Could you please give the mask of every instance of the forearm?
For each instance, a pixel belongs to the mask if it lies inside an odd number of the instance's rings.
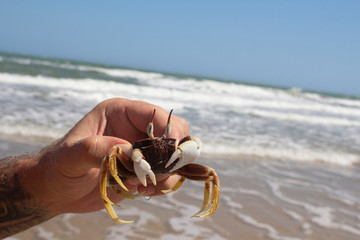
[[[51,216],[45,206],[41,201],[41,180],[40,171],[38,167],[38,161],[35,156],[19,156],[15,157],[11,157],[0,160],[0,239],[22,231],[42,222],[48,220]],[[40,193],[39,196],[35,196],[37,191]]]

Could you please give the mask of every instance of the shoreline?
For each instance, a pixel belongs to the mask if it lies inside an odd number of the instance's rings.
[[[312,240],[335,240],[339,239],[350,240],[360,239],[360,230],[355,219],[360,219],[360,191],[357,184],[360,179],[360,167],[356,166],[352,168],[341,168],[327,164],[251,158],[236,159],[220,156],[209,157],[205,155],[200,157],[196,163],[205,165],[215,169],[219,176],[221,183],[219,206],[214,215],[203,219],[191,218],[192,215],[200,209],[203,197],[204,183],[186,180],[181,188],[176,192],[162,196],[154,197],[149,200],[138,198],[134,200],[125,200],[119,203],[120,207],[114,208],[120,218],[127,220],[137,220],[132,224],[122,224],[114,223],[104,210],[95,213],[77,214],[63,214],[32,228],[8,238],[6,240],[67,239],[86,239],[90,240],[103,239],[170,239],[174,240],[193,239],[245,239],[266,240],[270,239],[289,240],[307,239]],[[33,142],[17,142],[16,139],[6,140],[0,137],[1,157],[5,153],[12,153],[22,154],[39,150],[50,143],[45,141]]]
[[[52,142],[50,139],[28,138],[24,138],[20,136],[14,135],[6,135],[0,134],[0,159],[6,157],[16,155],[14,156],[20,155],[27,154],[41,150],[43,148],[48,145]]]
[[[21,155],[39,151],[52,143],[58,139],[46,137],[37,137],[25,136],[14,134],[15,135],[1,134],[0,132],[0,159],[8,156],[15,155]],[[263,162],[261,161],[269,162],[289,164],[298,164],[307,166],[312,167],[331,167],[337,168],[337,167],[356,170],[356,169],[360,169],[360,164],[347,165],[343,165],[339,164],[320,161],[303,161],[284,159],[278,159],[274,157],[266,156],[267,157],[253,155],[243,154],[216,154],[202,153],[197,161],[205,160],[205,161],[218,158],[225,162],[240,161],[254,161]]]

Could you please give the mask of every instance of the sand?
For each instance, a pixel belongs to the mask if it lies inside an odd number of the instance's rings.
[[[358,185],[360,178],[360,168],[356,166],[350,168],[346,168],[318,163],[301,163],[282,160],[258,159],[251,157],[239,157],[226,158],[218,156],[204,156],[196,162],[215,168],[218,173],[221,181],[221,191],[219,207],[214,215],[203,219],[190,218],[201,206],[203,190],[203,182],[186,181],[177,192],[148,200],[141,198],[121,202],[121,207],[115,210],[121,218],[127,220],[137,220],[131,224],[118,224],[113,222],[105,211],[83,214],[65,214],[57,217],[7,239],[33,240],[38,239],[170,239],[301,239],[329,240],[334,239],[360,239],[360,189]],[[43,140],[17,141],[17,137],[0,138],[0,158],[10,155],[36,151],[48,143]]]

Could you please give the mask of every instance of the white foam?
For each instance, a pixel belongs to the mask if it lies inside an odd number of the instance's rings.
[[[82,71],[92,71],[102,73],[114,77],[125,77],[134,78],[138,79],[145,80],[156,78],[160,78],[164,75],[160,73],[147,72],[135,70],[115,68],[110,68],[90,66],[89,65],[73,64],[69,62],[65,63],[55,62],[43,60],[38,60],[26,58],[22,58],[16,57],[18,58],[10,58],[10,60],[16,63],[26,65],[33,64],[38,65],[49,66],[57,68],[61,68],[66,69]]]
[[[134,88],[138,91],[131,92],[144,97],[148,97],[177,100],[181,99],[186,102],[194,104],[200,108],[209,104],[226,106],[230,109],[236,107],[234,110],[245,114],[252,114],[264,117],[286,120],[312,123],[313,124],[327,124],[351,126],[360,126],[360,120],[351,120],[342,117],[326,116],[311,116],[286,112],[285,110],[303,110],[349,116],[360,116],[360,109],[342,107],[323,104],[296,102],[287,102],[282,99],[278,99],[273,90],[268,90],[257,87],[252,87],[244,85],[224,83],[211,81],[181,80],[176,80],[177,90],[172,89],[171,85],[174,85],[174,79],[168,78],[163,78],[163,75],[155,73],[148,73],[132,70],[114,70],[118,76],[133,77],[137,79],[145,79],[147,83],[152,83],[152,79],[156,79],[151,86],[141,86],[102,81],[91,79],[77,79],[77,80],[62,78],[62,79],[38,76],[28,76],[4,73],[0,73],[0,82],[11,84],[25,84],[29,85],[64,89],[69,88],[81,92],[88,91],[101,93],[110,92],[115,92],[114,88],[128,92]],[[259,99],[249,98],[248,95],[264,98],[270,98],[266,101],[259,101]],[[193,85],[193,91],[189,88],[188,84]],[[270,109],[268,110],[260,110],[259,107]],[[278,109],[283,111],[274,111],[274,109]],[[219,96],[214,99],[214,95]]]
[[[241,208],[238,208],[232,204],[232,199],[228,196],[223,196],[222,198],[226,203],[227,205],[231,206],[230,211],[230,212],[242,221],[247,224],[256,228],[264,230],[267,232],[267,236],[272,239],[287,240],[301,240],[298,238],[288,236],[284,236],[273,227],[269,224],[264,223],[251,216],[244,213],[243,212]]]
[[[264,158],[287,160],[290,160],[302,162],[321,162],[339,165],[342,166],[351,166],[360,163],[360,157],[359,155],[338,151],[326,149],[316,150],[302,146],[294,147],[292,148],[277,146],[264,147],[256,144],[248,145],[243,144],[239,145],[214,144],[210,142],[203,142],[202,152],[207,155],[222,155],[227,156],[231,155],[238,156],[254,156]]]
[[[136,70],[122,69],[115,69],[101,68],[95,67],[97,68],[91,68],[91,70],[96,70],[94,71],[100,72],[106,74],[110,76],[117,77],[126,77],[133,78],[144,81],[148,81],[152,79],[158,79],[164,77],[163,74],[160,73],[146,72]]]
[[[10,60],[19,64],[29,65],[30,64],[34,64],[81,71],[94,71],[115,77],[125,77],[134,78],[144,82],[144,83],[168,88],[171,87],[177,88],[185,87],[186,90],[194,90],[209,91],[215,93],[233,93],[242,96],[249,96],[259,98],[259,96],[272,99],[287,98],[295,99],[299,96],[333,105],[336,104],[342,105],[348,107],[360,107],[360,100],[343,99],[330,97],[322,97],[318,94],[312,93],[305,93],[300,89],[293,89],[287,92],[283,90],[278,90],[270,88],[245,85],[241,84],[219,82],[205,79],[201,81],[191,78],[178,78],[169,76],[159,73],[108,67],[100,67],[88,65],[76,64],[68,62],[59,62],[17,57],[10,58]],[[321,109],[321,104],[317,105],[312,102],[312,105],[297,106],[304,109],[315,107],[322,111],[327,111],[326,107]],[[342,106],[334,109],[336,109],[341,111],[344,110],[348,113],[352,111],[346,111]],[[283,101],[278,103],[280,105],[287,106],[286,102]],[[289,107],[293,108],[290,103]],[[263,104],[267,104],[266,102],[262,102]]]
[[[122,224],[120,225],[116,224],[107,228],[107,234],[105,239],[113,240],[122,239],[135,239],[145,235],[147,231],[152,231],[143,227],[149,224],[156,224],[158,221],[157,217],[144,209],[140,209],[134,206],[122,204],[126,207],[118,208],[114,208],[114,209],[120,217],[121,219],[126,220],[137,220],[131,224]],[[102,213],[108,215],[103,209]]]
[[[210,227],[204,227],[200,225],[196,224],[196,220],[194,219],[190,222],[189,217],[199,210],[198,207],[193,206],[189,204],[183,203],[178,200],[173,198],[174,194],[169,194],[171,195],[166,195],[168,202],[173,205],[173,209],[177,209],[177,216],[169,219],[169,223],[171,228],[176,234],[172,234],[168,233],[160,237],[160,239],[167,239],[171,238],[180,239],[193,239],[199,237],[201,237],[221,240],[226,239],[213,232]],[[189,197],[196,196],[195,192],[190,194],[188,189],[187,193]],[[179,232],[182,235],[178,235]]]
[[[74,226],[69,220],[75,216],[76,214],[71,213],[67,213],[62,215],[62,221],[66,227],[68,231],[64,232],[69,234],[66,234],[70,237],[72,237],[74,235],[80,234],[81,230],[80,228]]]
[[[341,230],[360,236],[360,229],[350,226],[346,224],[340,223],[335,222],[335,218],[333,213],[333,209],[332,209],[328,207],[317,207],[306,205],[307,210],[311,212],[317,216],[312,217],[312,221],[323,227],[329,228],[337,230]]]
[[[32,60],[27,58],[9,58],[9,60],[18,64],[28,65],[32,63],[33,61],[37,61],[36,60]]]
[[[59,240],[59,238],[54,237],[54,232],[47,231],[44,227],[39,226],[35,228],[38,230],[38,237],[41,238],[49,240]]]
[[[347,99],[341,98],[327,97],[323,97],[317,94],[315,94],[305,93],[304,96],[308,97],[306,98],[314,99],[320,101],[325,102],[332,105],[338,105],[348,107],[354,107],[358,108],[360,107],[360,103],[359,99]]]
[[[0,133],[5,134],[12,135],[16,135],[32,137],[44,137],[48,138],[55,139],[62,137],[67,131],[69,129],[65,128],[58,129],[54,128],[50,129],[49,128],[48,126],[40,126],[37,124],[29,124],[25,125],[17,124],[13,124],[6,122],[0,121]]]
[[[268,180],[267,183],[275,196],[284,201],[293,205],[302,207],[304,209],[311,215],[311,221],[317,224],[322,227],[331,229],[340,230],[354,234],[360,236],[360,230],[355,227],[349,225],[344,223],[335,222],[337,218],[334,216],[335,210],[328,206],[315,206],[305,202],[292,198],[286,196],[282,193],[280,188],[281,186],[280,184],[273,181]]]
[[[288,215],[293,219],[297,221],[302,222],[304,221],[304,218],[299,214],[295,212],[290,210],[284,209],[284,212]]]
[[[241,111],[247,114],[251,114],[263,117],[289,121],[300,122],[304,123],[317,124],[329,126],[333,125],[338,126],[360,126],[360,120],[351,120],[344,118],[338,117],[338,118],[326,116],[325,117],[315,116],[311,116],[302,114],[298,114],[285,112],[281,112],[267,111],[252,109],[248,109]]]
[[[358,134],[360,123],[360,108],[340,105],[331,105],[328,99],[319,98],[315,101],[310,101],[302,96],[294,96],[285,91],[253,86],[207,80],[199,81],[192,78],[177,78],[156,73],[152,73],[130,70],[100,68],[98,71],[110,71],[109,74],[132,77],[145,84],[127,84],[119,82],[97,80],[88,78],[80,79],[57,78],[4,73],[0,73],[0,86],[3,87],[0,101],[8,104],[2,106],[2,114],[0,118],[0,132],[7,134],[18,134],[26,136],[42,136],[57,138],[64,134],[85,114],[99,102],[109,98],[120,97],[145,101],[162,106],[167,110],[174,109],[176,114],[185,114],[186,119],[190,122],[191,133],[200,137],[204,143],[203,152],[207,154],[246,155],[294,160],[299,161],[320,161],[345,166],[349,166],[360,162],[359,157],[353,151],[345,152],[341,146],[342,142],[338,143],[340,149],[327,149],[326,145],[315,148],[308,142],[317,140],[315,135],[317,127],[326,128],[332,131],[336,128],[350,139],[359,142]],[[304,136],[291,136],[281,127],[283,123],[297,127],[297,125],[311,132],[304,131]],[[278,125],[267,129],[267,133],[261,133],[261,127],[268,126],[270,121],[279,123]],[[95,67],[66,64],[62,67],[91,68]],[[306,144],[293,140],[305,137]],[[40,64],[60,64],[45,61]],[[24,64],[29,61],[20,59]],[[253,130],[259,126],[260,130]],[[329,133],[329,139],[333,138]]]
[[[185,79],[176,79],[169,77],[161,76],[161,78],[156,78],[146,81],[146,83],[155,86],[180,90],[185,90],[190,93],[184,98],[187,99],[192,98],[198,101],[202,101],[220,104],[223,104],[240,107],[246,107],[251,108],[258,107],[285,110],[296,110],[294,111],[304,110],[322,113],[328,113],[340,115],[360,116],[360,109],[338,106],[329,104],[327,99],[315,102],[313,101],[307,101],[303,98],[297,98],[283,91],[260,87],[231,83],[226,83],[207,80],[198,81],[198,80],[189,78]],[[261,99],[267,101],[258,101]]]

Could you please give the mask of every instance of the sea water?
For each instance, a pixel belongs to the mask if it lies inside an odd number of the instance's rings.
[[[124,201],[115,210],[121,219],[137,221],[133,224],[118,224],[111,221],[105,211],[83,215],[73,214],[62,215],[9,239],[155,239],[277,239],[281,240],[310,239],[339,239],[354,240],[360,238],[360,190],[358,186],[360,179],[360,97],[311,92],[295,88],[288,89],[192,76],[181,75],[66,60],[0,53],[0,154],[4,157],[13,141],[24,139],[45,139],[49,142],[64,135],[70,128],[98,103],[109,98],[119,97],[151,102],[186,119],[189,123],[191,134],[200,137],[203,142],[202,154],[199,163],[210,166],[216,170],[221,182],[219,206],[215,214],[204,219],[189,218],[201,208],[204,183],[187,180],[177,192],[160,197],[154,197],[147,201],[143,199]],[[20,145],[23,149],[32,147],[27,142]]]
[[[313,162],[318,161],[346,166],[360,163],[360,96],[333,95],[305,91],[295,88],[288,89],[246,84],[238,82],[173,74],[62,60],[16,55],[0,53],[0,134],[8,134],[24,136],[58,138],[65,134],[78,120],[98,103],[106,99],[117,97],[141,100],[159,105],[167,110],[174,109],[174,113],[186,119],[190,126],[190,133],[201,138],[204,143],[203,153],[240,156],[245,155],[288,160]]]

